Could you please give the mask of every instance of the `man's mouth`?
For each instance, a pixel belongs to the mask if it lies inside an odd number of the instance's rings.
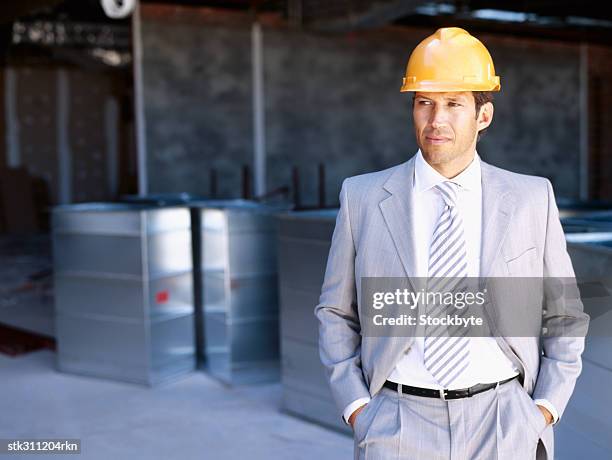
[[[427,143],[428,142],[434,144],[441,144],[449,141],[451,139],[449,139],[445,137],[430,136],[426,136]]]

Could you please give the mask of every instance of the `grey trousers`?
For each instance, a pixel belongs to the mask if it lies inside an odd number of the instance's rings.
[[[532,460],[536,458],[536,451],[545,447],[538,441],[546,426],[546,421],[539,409],[517,379],[496,387],[468,398],[447,400],[402,394],[384,387],[357,416],[354,425],[355,459],[380,460]],[[538,451],[537,457],[543,458],[543,452]]]

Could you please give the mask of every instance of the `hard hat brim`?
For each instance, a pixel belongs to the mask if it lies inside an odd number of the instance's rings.
[[[490,91],[495,92],[501,90],[500,77],[496,76],[494,81],[483,83],[455,82],[439,82],[427,81],[411,82],[407,81],[403,83],[400,92],[414,92],[418,91],[425,92],[452,92],[475,91]]]

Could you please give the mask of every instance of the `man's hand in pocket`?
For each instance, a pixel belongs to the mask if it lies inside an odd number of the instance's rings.
[[[351,415],[348,421],[351,427],[353,428],[354,422],[357,416],[363,409],[367,404],[364,404],[355,410]]]

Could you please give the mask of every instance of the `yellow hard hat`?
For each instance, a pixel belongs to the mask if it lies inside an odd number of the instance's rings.
[[[400,92],[415,91],[434,92],[473,91],[500,91],[500,77],[496,76],[492,58],[485,46],[476,38],[469,34],[466,30],[457,27],[441,28],[418,44],[410,56],[402,86]]]

